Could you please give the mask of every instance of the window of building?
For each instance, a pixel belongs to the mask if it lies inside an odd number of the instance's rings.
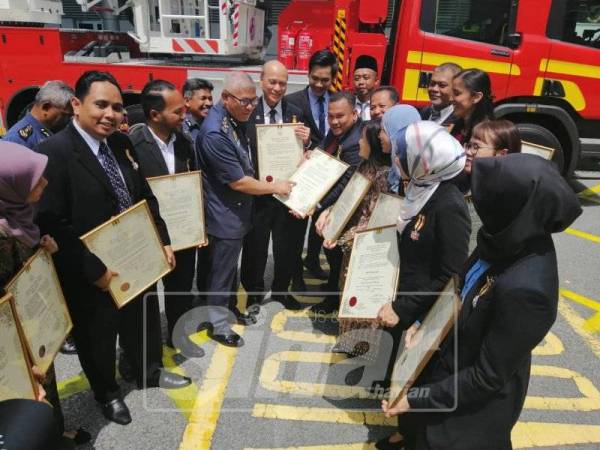
[[[421,15],[421,28],[425,31],[437,34],[493,44],[504,45],[509,31],[509,23],[511,19],[511,13],[516,7],[516,2],[512,0],[423,0]]]
[[[554,1],[550,18],[548,25],[548,35],[549,37],[576,44],[600,49],[600,0],[564,0],[562,1]]]

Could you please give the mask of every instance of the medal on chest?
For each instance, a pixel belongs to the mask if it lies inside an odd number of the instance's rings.
[[[414,241],[418,241],[420,238],[420,232],[423,228],[426,222],[425,215],[421,214],[419,214],[416,221],[410,234],[410,238]]]

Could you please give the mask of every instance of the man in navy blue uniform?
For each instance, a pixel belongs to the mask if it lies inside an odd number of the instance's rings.
[[[210,337],[223,345],[239,347],[243,345],[243,339],[231,329],[229,319],[234,317],[227,308],[232,310],[239,322],[246,325],[255,322],[254,316],[241,314],[235,305],[237,286],[237,267],[244,237],[251,227],[252,196],[270,194],[289,195],[292,189],[292,183],[288,181],[267,182],[254,179],[255,172],[246,131],[246,124],[258,102],[255,84],[248,75],[241,72],[232,72],[225,77],[221,100],[209,113],[202,126],[196,142],[199,166],[203,173],[206,225],[209,237],[209,249],[211,266],[208,277],[208,291],[209,319],[211,323]]]
[[[31,111],[9,129],[3,140],[14,142],[27,147],[33,150],[38,144],[60,130],[65,127],[73,113],[72,107],[70,103],[74,93],[72,89],[62,81],[47,81],[36,95],[34,104]]]
[[[210,81],[198,78],[193,78],[187,80],[184,84],[182,90],[187,111],[183,123],[183,133],[194,143],[204,120],[207,116],[213,105],[213,95],[212,97],[213,86]]]

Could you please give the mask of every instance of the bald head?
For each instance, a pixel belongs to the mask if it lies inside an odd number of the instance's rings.
[[[249,89],[250,88],[255,89],[255,84],[251,77],[247,74],[239,71],[235,71],[227,74],[224,78],[223,86],[223,90],[227,91],[232,94],[236,95],[236,91]]]
[[[242,72],[231,72],[225,76],[221,97],[224,107],[234,119],[240,122],[246,122],[249,118],[257,103],[256,88],[254,83],[250,76]]]
[[[277,60],[271,60],[264,64],[261,73],[261,86],[264,98],[268,106],[272,108],[275,108],[285,94],[287,88],[288,74],[287,70],[283,64]]]

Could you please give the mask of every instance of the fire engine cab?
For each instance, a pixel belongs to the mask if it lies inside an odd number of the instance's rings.
[[[278,17],[278,56],[290,69],[292,89],[300,88],[306,81],[307,62],[311,52],[330,47],[338,59],[338,71],[334,84],[335,89],[351,88],[354,63],[360,55],[372,55],[378,62],[382,84],[392,84],[398,88],[402,102],[422,106],[428,103],[427,88],[433,67],[450,60],[465,68],[478,67],[491,75],[497,115],[517,123],[525,140],[555,148],[554,161],[566,175],[572,175],[581,156],[600,156],[600,0],[369,0],[291,0]],[[218,56],[254,52],[255,58],[262,48],[264,12],[274,0],[266,0],[262,8],[252,0],[191,0],[180,2],[165,0],[106,0],[101,7],[117,13],[123,8],[132,8],[135,32],[97,32],[40,27],[40,12],[62,15],[61,4],[55,0],[7,0],[5,10],[0,0],[0,62],[0,128],[12,125],[23,113],[44,81],[58,78],[72,84],[84,70],[110,70],[124,88],[126,106],[137,103],[142,86],[151,78],[164,78],[180,85],[189,77],[200,76],[216,79],[229,69],[205,65],[183,57],[214,53]],[[37,8],[35,16],[15,17],[16,6],[21,3]],[[97,1],[79,0],[84,8],[98,7]],[[219,22],[210,21],[211,10],[220,12]],[[257,79],[260,68],[243,68]]]

